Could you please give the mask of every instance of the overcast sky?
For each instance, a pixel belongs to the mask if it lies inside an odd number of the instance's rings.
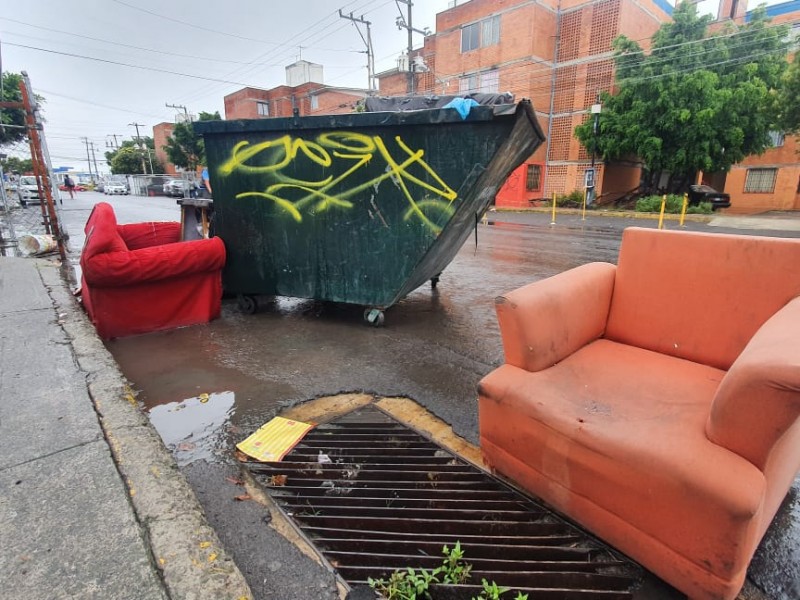
[[[396,66],[396,60],[407,44],[407,31],[398,29],[394,22],[407,5],[391,0],[233,0],[222,1],[199,0],[30,0],[24,2],[0,1],[0,37],[3,71],[28,71],[35,92],[44,97],[45,131],[54,165],[86,170],[86,148],[81,139],[85,137],[94,143],[101,172],[107,170],[101,160],[113,133],[118,141],[136,135],[132,123],[139,123],[141,135],[152,135],[152,126],[162,121],[174,121],[176,111],[164,104],[184,105],[192,113],[219,111],[224,117],[223,96],[245,86],[269,88],[286,83],[284,67],[300,58],[324,65],[324,82],[329,85],[365,88],[367,83],[365,46],[354,25],[338,16],[338,9],[370,20],[377,72]],[[450,0],[414,0],[413,27],[435,30],[435,14],[447,8]],[[415,46],[422,45],[422,36],[414,34]],[[715,0],[706,0],[703,5],[715,6]],[[21,154],[23,144],[13,154]]]
[[[395,21],[400,14],[395,0],[228,0],[222,3],[203,0],[35,0],[22,2],[0,1],[0,37],[3,71],[27,71],[35,91],[44,97],[45,130],[54,166],[72,166],[86,171],[86,148],[80,138],[85,137],[94,142],[99,162],[113,133],[119,140],[136,135],[131,123],[141,123],[140,133],[152,135],[152,126],[162,121],[174,121],[176,111],[164,104],[184,105],[192,113],[219,111],[224,117],[223,96],[245,86],[269,88],[286,83],[284,67],[301,57],[323,65],[326,85],[366,88],[367,80],[365,45],[352,23],[338,17],[338,8],[370,21],[377,71],[392,68],[407,43],[407,32],[398,30]],[[435,14],[448,7],[448,0],[417,0],[412,8],[413,27],[435,29]],[[414,34],[415,45],[421,45],[423,36]]]

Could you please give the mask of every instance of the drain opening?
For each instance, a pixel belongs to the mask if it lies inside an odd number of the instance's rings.
[[[442,546],[459,543],[472,570],[468,583],[436,587],[433,597],[470,598],[480,594],[482,578],[540,600],[629,599],[642,573],[640,567],[579,530],[527,496],[435,444],[371,405],[314,428],[280,463],[245,463],[253,476],[350,586],[365,585],[369,579],[388,579],[394,570],[410,568],[431,570],[443,564]]]

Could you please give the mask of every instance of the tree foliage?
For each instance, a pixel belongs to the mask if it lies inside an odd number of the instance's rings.
[[[25,121],[25,114],[23,109],[3,109],[0,113],[0,121],[4,125],[11,125],[14,127],[6,127],[0,128],[0,147],[9,145],[26,138]],[[2,101],[9,102],[22,102],[22,95],[19,86],[22,77],[18,74],[7,72],[2,72],[2,84],[3,88]]]
[[[778,123],[780,127],[784,132],[794,134],[800,134],[800,56],[796,55],[793,61],[784,75],[783,85],[778,95],[777,101],[778,109]]]
[[[143,157],[142,151],[136,145],[121,147],[119,150],[114,152],[109,164],[112,174],[144,174],[142,161]]]
[[[202,136],[196,133],[191,122],[176,124],[171,135],[164,148],[170,161],[177,167],[193,171],[199,166],[206,164],[205,151]],[[215,113],[199,112],[199,121],[217,120],[221,118],[219,112],[215,111]]]
[[[33,161],[29,158],[21,158],[14,156],[8,156],[3,162],[3,169],[5,173],[17,173],[21,174],[28,173],[33,171]]]
[[[149,173],[151,161],[154,173],[162,173],[164,169],[154,156],[155,146],[153,138],[148,136],[144,136],[139,139],[144,149],[140,148],[136,140],[124,140],[117,149],[105,152],[106,159],[111,169],[112,174],[142,174],[142,158],[144,158],[145,164]]]
[[[748,155],[761,153],[770,146],[769,132],[777,123],[777,91],[786,67],[786,26],[770,26],[763,7],[755,10],[750,23],[706,34],[711,16],[698,16],[694,3],[680,3],[675,9],[672,22],[664,23],[652,38],[652,51],[647,55],[636,42],[621,36],[614,41],[616,72],[616,94],[603,94],[598,136],[594,136],[591,119],[575,129],[576,136],[589,151],[593,149],[605,160],[636,158],[642,161],[650,175],[650,187],[654,188],[663,170],[671,173],[669,190],[683,191],[698,170],[709,172],[725,171]]]

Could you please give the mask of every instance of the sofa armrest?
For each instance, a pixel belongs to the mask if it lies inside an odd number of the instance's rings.
[[[180,241],[181,231],[181,226],[179,222],[141,222],[139,223],[117,225],[117,230],[129,250],[135,250],[143,248],[173,243]]]
[[[800,418],[800,297],[796,297],[772,316],[756,333],[725,375],[713,400],[705,432],[710,440],[742,456],[763,470],[776,443]]]
[[[130,251],[105,253],[93,256],[83,264],[83,275],[88,285],[103,287],[118,287],[179,277],[201,273],[221,270],[225,263],[225,248],[221,238],[211,238],[150,247]]]
[[[598,262],[584,265],[525,286],[495,300],[496,310],[502,337],[506,363],[532,372],[547,368],[559,362],[590,342],[602,336],[605,330],[615,279],[616,265]]]

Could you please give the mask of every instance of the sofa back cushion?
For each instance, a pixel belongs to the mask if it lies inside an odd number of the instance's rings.
[[[624,231],[605,338],[727,370],[760,326],[790,300],[800,294],[800,239],[786,239],[766,237],[629,228]]]
[[[118,231],[114,211],[110,204],[102,202],[96,204],[86,223],[85,230],[86,236],[81,256],[81,264],[99,254],[114,252],[127,251],[128,248]]]
[[[117,230],[129,250],[134,250],[179,242],[181,237],[181,224],[178,222],[144,222],[140,223],[136,223],[117,225]]]

